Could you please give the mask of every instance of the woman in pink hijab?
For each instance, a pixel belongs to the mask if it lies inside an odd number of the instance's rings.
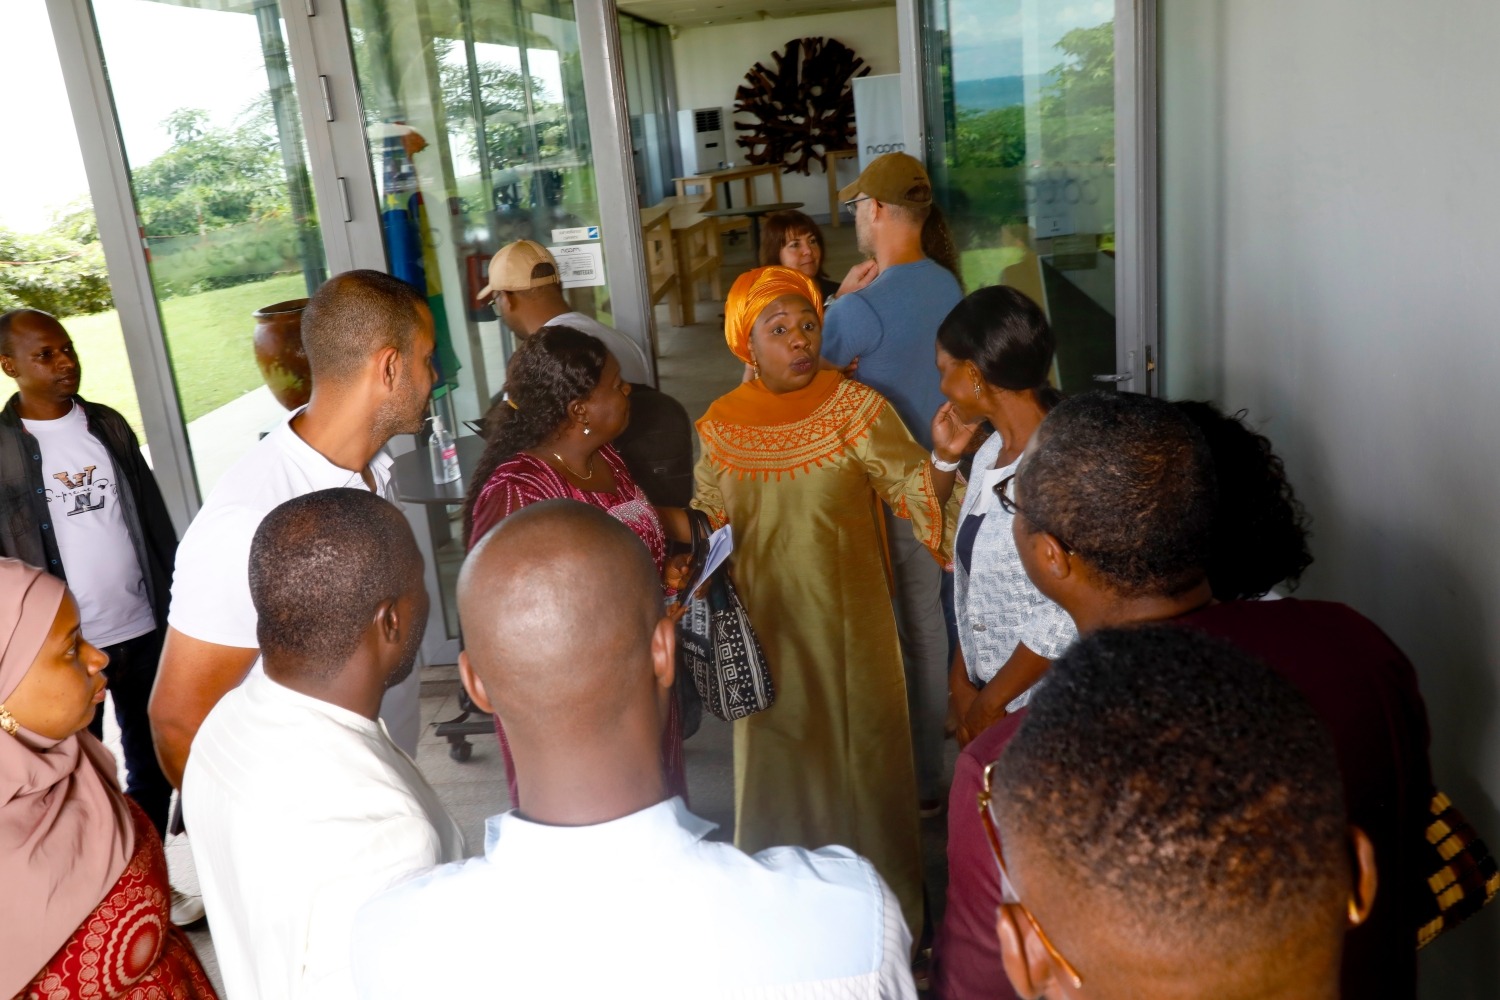
[[[67,1000],[78,997],[191,1000],[217,997],[186,937],[170,923],[169,883],[161,840],[145,814],[118,789],[114,757],[85,729],[104,693],[106,656],[81,638],[77,606],[61,580],[15,559],[0,559],[0,885],[8,915],[0,957],[0,996]]]

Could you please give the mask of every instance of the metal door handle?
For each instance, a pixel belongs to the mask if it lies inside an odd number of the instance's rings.
[[[1129,372],[1124,373],[1096,374],[1092,376],[1093,381],[1103,383],[1120,383],[1130,381],[1133,377],[1133,373]]]

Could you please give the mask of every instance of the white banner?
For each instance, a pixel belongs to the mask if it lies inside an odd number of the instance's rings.
[[[921,158],[919,151],[906,151],[903,125],[901,79],[899,73],[857,78],[852,82],[855,108],[856,138],[859,165],[861,172],[875,158],[887,152],[904,151]]]

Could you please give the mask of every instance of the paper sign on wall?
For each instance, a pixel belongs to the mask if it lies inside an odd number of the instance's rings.
[[[594,240],[600,240],[600,226],[587,226],[569,228],[553,229],[551,234],[553,243],[563,243]]]
[[[602,246],[596,242],[564,245],[555,245],[548,248],[557,263],[563,288],[603,286],[606,282],[602,258]]]

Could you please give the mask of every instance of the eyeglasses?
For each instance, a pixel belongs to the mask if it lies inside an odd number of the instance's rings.
[[[1065,541],[1056,533],[1046,528],[1028,514],[1018,505],[1010,494],[1013,482],[1017,474],[1013,473],[1003,479],[993,487],[994,491],[1001,506],[1004,511],[1013,517],[1018,513],[1022,514],[1036,528],[1050,534],[1069,555],[1074,554],[1076,550]]]
[[[858,214],[856,207],[860,202],[872,200],[869,196],[861,196],[851,199],[842,203],[844,209],[852,215]]]
[[[983,772],[982,786],[978,796],[978,805],[982,823],[1000,875],[1002,892],[1002,902],[1014,905],[1021,911],[1050,957],[1071,980],[1075,989],[1081,989],[1083,982],[1075,967],[1060,953],[1050,940],[1031,911],[1020,900],[1006,869],[1000,839],[991,810],[993,773],[998,764],[998,760],[987,764]]]

